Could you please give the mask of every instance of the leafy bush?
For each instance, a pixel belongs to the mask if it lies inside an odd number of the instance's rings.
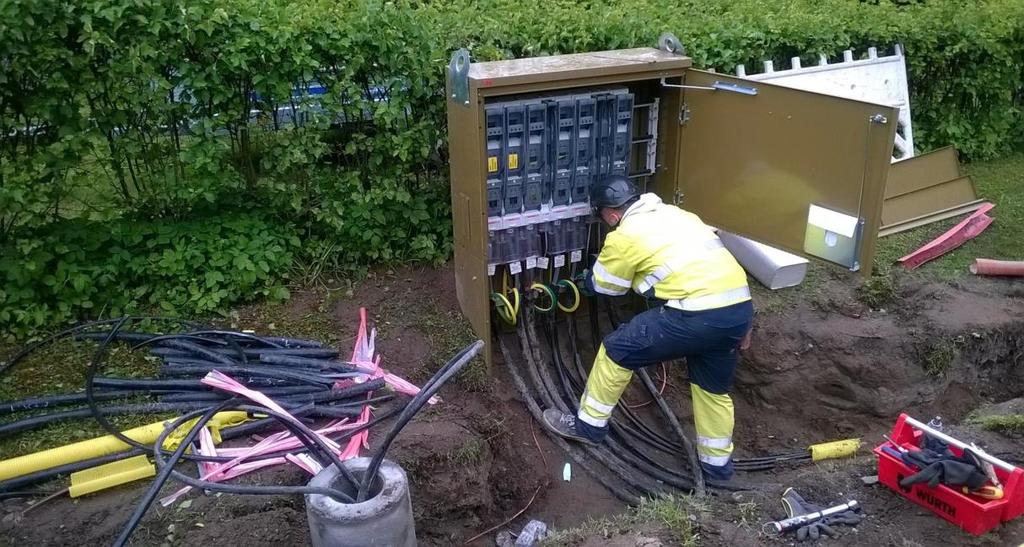
[[[117,222],[100,223],[76,220],[53,224],[41,233],[15,240],[0,249],[0,331],[21,335],[46,326],[86,316],[113,316],[148,309],[185,313],[210,313],[226,303],[252,300],[260,297],[287,298],[288,291],[278,283],[290,265],[301,240],[290,229],[265,222],[256,217],[242,215],[189,221]]]
[[[834,58],[844,50],[903,43],[907,53],[916,141],[923,150],[952,143],[971,158],[991,157],[1024,142],[1024,4],[1018,0],[907,2],[836,0],[686,0],[676,4],[644,0],[453,0],[442,2],[355,0],[78,0],[11,0],[0,4],[0,242],[9,283],[0,302],[0,325],[36,326],[104,307],[119,310],[161,301],[182,311],[211,310],[255,287],[229,277],[210,286],[193,280],[191,265],[179,270],[167,264],[158,286],[140,279],[138,265],[124,257],[77,256],[78,249],[96,247],[130,226],[160,227],[180,235],[230,232],[237,243],[243,235],[211,224],[242,211],[249,220],[302,236],[303,249],[289,249],[298,257],[354,266],[380,261],[445,259],[451,250],[446,161],[444,74],[451,51],[468,46],[475,61],[652,45],[661,31],[675,32],[698,66],[731,72],[739,62],[754,67],[767,58],[783,64],[795,55],[813,63],[821,53]],[[64,260],[101,279],[79,289],[62,281],[47,285],[24,277],[34,266],[43,272]],[[279,279],[287,264],[261,257],[258,244],[250,261],[277,265],[256,280],[262,291]],[[39,264],[17,267],[12,252],[41,257]],[[109,290],[120,283],[136,292]]]

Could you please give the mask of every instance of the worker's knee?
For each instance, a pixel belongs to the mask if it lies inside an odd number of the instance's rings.
[[[721,351],[694,355],[687,357],[687,362],[690,379],[692,383],[697,385],[707,393],[726,396],[731,389],[738,358],[734,350]]]
[[[604,339],[603,344],[610,359],[623,368],[634,370],[662,361],[665,348],[657,347],[656,342],[659,330],[657,310],[652,310],[633,317],[629,322],[622,325]]]

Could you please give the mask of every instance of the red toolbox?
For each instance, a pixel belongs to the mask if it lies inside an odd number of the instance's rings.
[[[878,480],[900,495],[928,509],[972,534],[979,535],[991,530],[1002,522],[1010,521],[1024,513],[1024,470],[996,459],[1001,465],[993,465],[996,475],[1002,484],[1004,494],[1002,499],[990,500],[971,495],[942,484],[933,489],[925,483],[918,483],[906,488],[900,486],[898,481],[919,471],[905,464],[901,459],[883,451],[883,447],[892,447],[892,443],[886,442],[874,448],[874,452],[879,459]],[[891,439],[897,444],[908,449],[920,447],[925,433],[920,429],[926,426],[902,413],[892,430]],[[963,452],[957,443],[949,442],[951,452],[958,455]]]

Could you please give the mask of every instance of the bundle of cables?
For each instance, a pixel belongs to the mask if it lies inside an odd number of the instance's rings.
[[[102,416],[192,411],[228,398],[228,394],[216,391],[201,382],[204,376],[215,369],[279,401],[288,409],[312,405],[305,413],[311,417],[355,417],[366,402],[365,394],[384,387],[379,379],[339,390],[334,387],[339,380],[365,377],[368,372],[338,358],[340,352],[314,341],[259,336],[242,332],[196,328],[173,334],[159,335],[124,331],[126,326],[155,318],[124,318],[115,322],[105,321],[84,324],[26,348],[13,357],[0,371],[5,372],[36,351],[63,338],[99,341],[99,347],[86,373],[84,391],[0,402],[0,416],[45,409],[53,411],[0,424],[0,438],[55,422],[92,416]],[[161,365],[156,376],[142,378],[101,375],[100,368],[111,344],[117,342],[129,344],[133,352],[144,351]],[[370,402],[386,401],[391,396],[383,396]]]
[[[570,444],[555,436],[553,438],[581,467],[623,501],[634,504],[642,498],[675,492],[704,494],[706,489],[732,491],[750,489],[738,480],[722,483],[706,480],[701,472],[694,447],[659,389],[646,370],[639,370],[637,376],[654,403],[664,425],[660,431],[651,416],[642,416],[628,405],[620,404],[609,422],[610,431],[606,441],[597,446]],[[576,414],[588,373],[581,358],[575,316],[532,313],[527,310],[515,333],[518,344],[508,335],[499,334],[499,342],[514,383],[532,415],[540,422],[543,408],[556,408],[563,412]],[[796,453],[734,460],[735,469],[746,471],[769,470],[781,464],[812,461],[808,450]],[[601,335],[598,300],[592,297],[587,305],[590,314],[591,340],[595,346]],[[607,321],[614,330],[618,325],[614,307],[604,298]],[[543,341],[537,333],[543,331]]]
[[[0,483],[0,494],[62,474],[151,451],[159,473],[113,545],[124,545],[167,480],[172,477],[190,486],[218,492],[267,495],[324,494],[346,503],[365,499],[369,486],[394,438],[448,380],[459,372],[485,346],[481,340],[469,345],[444,365],[421,389],[378,370],[367,371],[361,362],[338,361],[339,352],[313,341],[255,336],[250,333],[210,329],[172,319],[128,317],[120,319],[85,323],[56,334],[24,349],[0,368],[2,374],[39,349],[67,337],[100,341],[85,374],[85,391],[0,403],[0,412],[10,413],[85,403],[86,407],[48,413],[0,425],[0,436],[75,417],[91,416],[109,433],[131,448],[127,451],[49,469]],[[311,488],[307,486],[243,486],[204,480],[174,470],[179,461],[223,463],[238,460],[235,456],[209,455],[190,448],[215,414],[228,410],[240,410],[260,419],[221,431],[224,441],[270,428],[282,429],[300,442],[302,447],[254,455],[250,460],[255,462],[307,453],[321,466],[335,465],[357,494],[355,498],[339,490]],[[161,375],[153,378],[116,378],[98,375],[113,342],[131,343],[134,350],[144,349],[162,361]],[[397,415],[397,422],[379,448],[364,477],[356,477],[342,464],[339,444]],[[118,430],[106,417],[113,413],[184,412],[169,423],[152,445],[140,443]],[[345,427],[329,436],[314,431],[307,422],[312,416],[337,420],[362,415],[368,418],[368,404],[392,399],[393,395],[371,396],[387,384],[414,395],[407,403]],[[234,376],[241,392],[256,392],[274,398],[264,405],[253,404],[230,393],[210,390],[202,379],[213,370]],[[126,326],[144,323],[172,323],[187,330],[163,335],[126,331]],[[126,396],[150,398],[147,402],[100,406],[100,402],[118,399]],[[167,437],[188,428],[174,451],[165,450]],[[361,382],[338,388],[336,383],[350,379]],[[365,311],[361,328],[365,330]]]

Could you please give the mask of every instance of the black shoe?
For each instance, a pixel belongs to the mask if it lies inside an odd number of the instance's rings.
[[[543,413],[543,425],[550,431],[562,437],[567,439],[584,443],[596,447],[598,443],[581,434],[576,428],[576,415],[563,413],[556,409],[546,409]]]

